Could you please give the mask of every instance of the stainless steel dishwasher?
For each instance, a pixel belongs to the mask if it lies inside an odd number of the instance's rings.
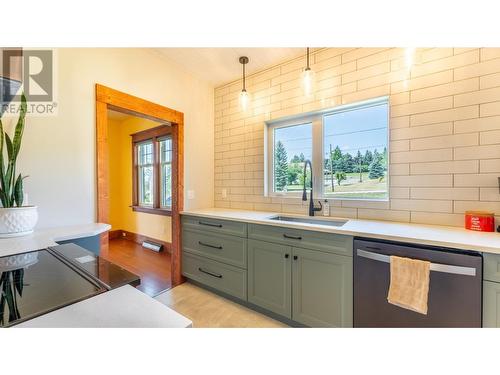
[[[482,321],[482,257],[480,253],[442,248],[356,238],[354,242],[354,287],[353,291],[354,295],[353,317],[354,327],[481,327]],[[430,282],[428,300],[428,315],[423,315],[388,303],[387,298],[390,280],[390,255],[431,261]]]

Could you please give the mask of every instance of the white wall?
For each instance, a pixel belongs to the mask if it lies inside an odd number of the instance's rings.
[[[24,181],[30,204],[38,204],[40,217],[38,228],[94,222],[96,218],[95,97],[95,84],[99,83],[110,87],[183,112],[185,116],[185,208],[199,208],[213,206],[214,169],[213,164],[214,147],[213,142],[213,87],[185,72],[182,68],[148,49],[57,49],[58,113],[56,117],[28,118],[19,163],[18,171],[30,176]],[[187,190],[195,190],[195,199],[187,200]]]

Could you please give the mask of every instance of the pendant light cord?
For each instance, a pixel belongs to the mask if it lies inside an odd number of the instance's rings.
[[[245,65],[247,64],[243,63],[242,66],[243,64],[243,90],[246,91],[246,85],[245,70]]]

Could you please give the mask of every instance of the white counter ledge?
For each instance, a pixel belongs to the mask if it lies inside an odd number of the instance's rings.
[[[42,249],[51,246],[57,245],[57,241],[62,241],[87,237],[95,236],[110,230],[111,228],[110,224],[96,223],[92,223],[88,224],[67,226],[35,230],[32,234],[20,237],[0,238],[0,257],[10,255],[31,251]]]
[[[187,328],[192,327],[192,321],[131,286],[127,285],[57,310],[19,324],[13,327],[26,328]]]
[[[421,244],[500,254],[500,233],[492,232],[476,232],[457,227],[432,225],[426,225],[373,220],[346,219],[347,223],[340,227],[336,227],[305,223],[277,221],[269,219],[276,215],[297,217],[301,215],[278,213],[215,208],[184,211],[180,214],[189,215],[210,218],[276,226],[350,235],[355,236]],[[317,219],[328,219],[318,214]],[[331,217],[329,219],[337,219]]]

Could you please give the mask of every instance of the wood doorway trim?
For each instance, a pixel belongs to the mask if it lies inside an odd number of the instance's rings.
[[[184,143],[184,114],[180,112],[140,98],[110,88],[96,83],[96,136],[97,202],[97,222],[109,223],[109,161],[108,138],[108,117],[107,113],[109,109],[159,122],[169,122],[172,127],[173,149],[172,182],[174,193],[172,199],[172,249],[171,264],[172,286],[175,286],[183,282],[181,271],[181,242],[180,213],[183,209],[184,153],[183,147]],[[107,234],[102,238],[103,245],[107,247],[109,238]]]

